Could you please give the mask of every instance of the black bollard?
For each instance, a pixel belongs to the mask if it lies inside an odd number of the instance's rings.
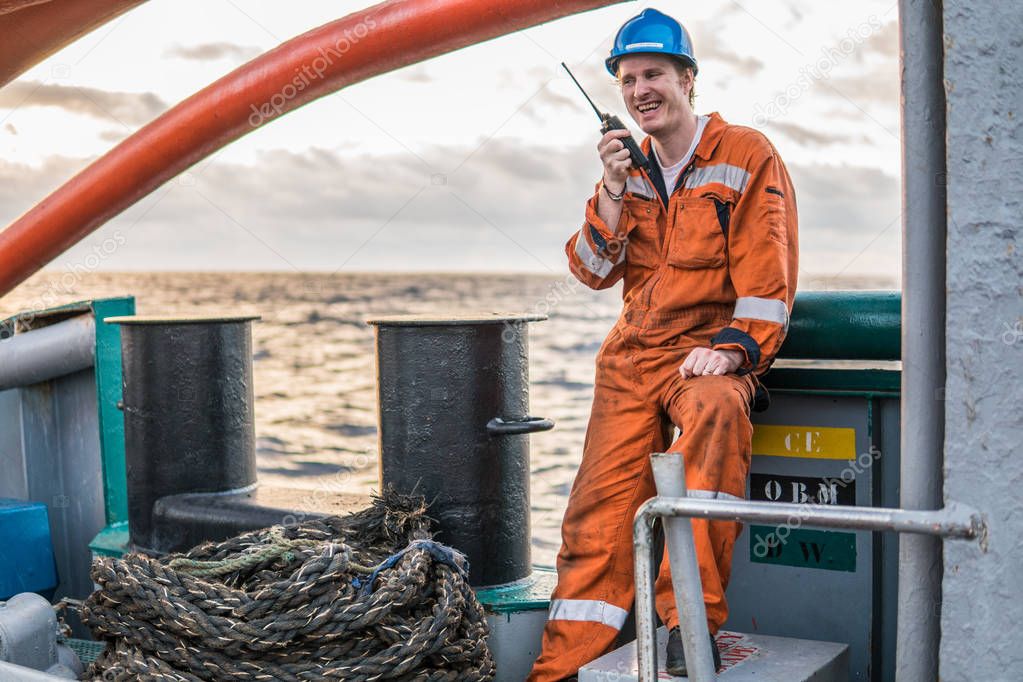
[[[392,486],[400,492],[424,494],[439,525],[437,539],[466,553],[471,565],[470,582],[473,586],[504,584],[527,577],[531,573],[529,477],[529,433],[553,428],[553,422],[528,415],[528,345],[527,322],[547,319],[540,315],[485,314],[476,316],[398,316],[369,320],[376,328],[377,342],[381,487]]]
[[[130,536],[132,545],[141,551],[162,552],[177,548],[178,541],[163,537],[155,509],[160,498],[188,493],[220,493],[248,488],[256,483],[252,366],[251,321],[258,317],[164,318],[133,316],[112,318],[105,321],[121,324],[126,458]]]

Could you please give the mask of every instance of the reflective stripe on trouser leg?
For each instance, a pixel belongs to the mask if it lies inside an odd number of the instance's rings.
[[[744,498],[751,451],[752,426],[749,420],[749,403],[753,394],[753,381],[748,377],[710,375],[672,382],[665,408],[682,433],[668,450],[683,453],[685,460],[687,489],[696,497]],[[692,524],[709,628],[716,633],[727,619],[728,611],[725,591],[730,575],[733,548],[742,526],[737,522],[694,519]],[[671,587],[669,566],[666,560],[661,566],[656,585],[658,613],[669,626],[677,625],[678,617]]]
[[[564,599],[554,599],[551,603],[549,615],[549,620],[575,621],[599,623],[620,630],[628,616],[628,610],[600,600]]]
[[[613,644],[634,597],[632,523],[637,508],[654,493],[648,460],[650,452],[663,449],[667,440],[659,408],[653,402],[636,399],[630,371],[599,373],[581,464],[572,489],[562,529],[563,543],[558,558],[558,584],[553,595],[551,617],[544,630],[542,651],[528,679],[534,682],[559,680],[575,674],[581,666],[605,653]]]

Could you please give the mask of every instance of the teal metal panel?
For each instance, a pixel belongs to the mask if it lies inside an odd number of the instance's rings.
[[[750,543],[750,562],[780,565],[795,567],[853,572],[856,570],[856,533],[800,529],[791,530],[785,533],[785,542],[775,542],[763,552],[758,553],[754,550],[759,539],[766,537],[779,537],[785,527],[751,525],[749,529]]]
[[[94,555],[119,558],[128,552],[129,538],[128,522],[124,521],[111,524],[98,533],[89,544],[89,548]]]
[[[534,567],[531,576],[508,585],[482,588],[476,591],[477,597],[486,610],[493,613],[509,613],[532,610],[548,610],[550,597],[557,582],[556,573],[549,569]]]
[[[118,405],[122,399],[122,370],[120,325],[104,324],[105,318],[135,314],[135,301],[133,297],[96,300],[91,302],[95,319],[96,337],[95,370],[103,469],[104,496],[106,501],[106,520],[109,525],[127,521],[127,502],[125,456],[124,420]]]

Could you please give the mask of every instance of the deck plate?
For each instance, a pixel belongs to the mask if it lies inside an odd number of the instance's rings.
[[[718,675],[718,680],[730,682],[747,681],[769,682],[846,682],[849,678],[848,647],[844,644],[723,631],[717,637],[723,668]],[[632,642],[582,667],[579,673],[579,682],[626,682],[638,679],[635,642]],[[658,679],[676,679],[664,672],[664,650],[667,638],[666,630],[662,627],[657,631]]]

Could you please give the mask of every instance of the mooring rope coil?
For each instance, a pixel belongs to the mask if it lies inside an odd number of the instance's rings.
[[[108,645],[89,673],[101,680],[189,681],[206,680],[411,680],[491,680],[495,670],[486,639],[488,632],[483,611],[468,585],[465,557],[429,538],[423,500],[388,494],[370,509],[345,518],[334,517],[292,526],[248,533],[220,543],[207,543],[185,554],[159,560],[135,553],[122,559],[98,558],[91,574],[99,588],[87,601],[82,612],[95,637]]]
[[[289,561],[293,558],[293,554],[289,557],[290,550],[310,545],[310,541],[301,538],[294,540],[288,540],[283,537],[283,527],[274,527],[269,530],[268,542],[265,546],[252,548],[256,551],[248,551],[233,558],[214,561],[206,561],[181,557],[175,558],[168,563],[168,567],[197,577],[207,577],[223,575],[236,572],[259,564],[265,561],[282,557]]]

